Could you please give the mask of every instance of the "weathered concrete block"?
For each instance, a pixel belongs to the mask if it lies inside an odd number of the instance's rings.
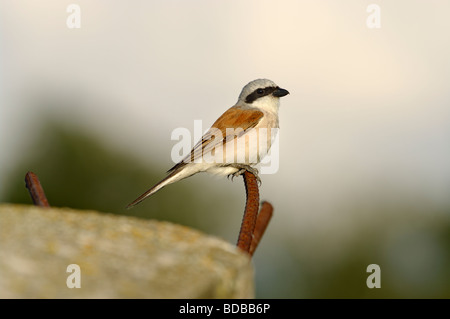
[[[186,227],[165,222],[87,211],[82,211],[64,208],[55,208],[45,209],[33,206],[17,205],[0,205],[0,298],[250,298],[254,297],[253,268],[249,257],[230,244]],[[81,288],[68,288],[66,282],[71,273],[66,270],[69,264],[76,264],[80,266],[81,274]]]

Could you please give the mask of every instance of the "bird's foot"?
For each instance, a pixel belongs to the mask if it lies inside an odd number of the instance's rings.
[[[228,174],[228,178],[231,177],[232,182],[234,178],[242,175],[247,171],[253,174],[255,177],[257,181],[259,186],[262,184],[261,180],[259,177],[258,173],[259,173],[257,169],[249,166],[243,166],[245,165],[237,167],[239,170],[236,172],[229,175]]]

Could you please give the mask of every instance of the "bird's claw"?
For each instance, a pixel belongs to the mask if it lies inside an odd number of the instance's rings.
[[[228,178],[232,177],[231,178],[232,182],[234,179],[234,178],[242,175],[247,171],[254,175],[257,181],[259,186],[262,184],[260,177],[259,179],[258,171],[256,168],[248,167],[244,167],[242,168],[241,168],[236,172],[228,175]]]

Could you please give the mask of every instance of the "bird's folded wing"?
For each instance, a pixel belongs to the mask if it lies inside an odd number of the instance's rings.
[[[229,109],[218,118],[207,132],[203,135],[201,140],[194,146],[189,155],[184,158],[181,162],[177,164],[168,171],[170,172],[183,166],[187,163],[192,162],[209,152],[219,144],[229,141],[233,138],[239,137],[244,134],[247,130],[256,126],[264,115],[264,113],[255,109],[244,109],[238,106]],[[227,136],[227,129],[232,129],[233,136]]]

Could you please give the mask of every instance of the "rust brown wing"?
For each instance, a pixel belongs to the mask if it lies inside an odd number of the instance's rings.
[[[195,145],[188,156],[169,170],[168,172],[171,172],[180,168],[190,162],[193,162],[197,157],[202,156],[203,152],[208,149],[210,150],[218,144],[223,142],[227,138],[226,133],[226,128],[238,129],[242,129],[242,134],[247,130],[256,126],[264,115],[264,113],[255,109],[244,109],[238,106],[236,106],[229,109],[218,118],[207,132],[203,136],[201,140]],[[222,139],[216,139],[216,130],[220,131]]]

